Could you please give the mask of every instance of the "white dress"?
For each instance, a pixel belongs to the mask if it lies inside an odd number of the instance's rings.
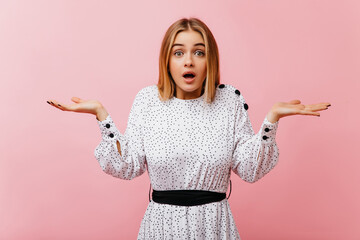
[[[226,192],[229,184],[231,170],[245,181],[253,183],[261,178],[271,170],[277,164],[279,157],[279,151],[275,139],[279,121],[272,123],[265,118],[258,134],[254,133],[247,111],[248,106],[239,90],[228,84],[220,84],[217,88],[214,102],[209,104],[204,101],[204,95],[195,99],[185,100],[174,97],[164,103],[159,100],[157,85],[148,86],[140,90],[135,97],[130,113],[125,133],[121,134],[116,127],[110,115],[103,121],[98,121],[102,137],[100,144],[95,149],[95,156],[104,172],[118,178],[130,180],[148,171],[152,188],[156,190],[204,190],[220,192]],[[149,202],[148,206],[141,223],[137,239],[207,239],[240,239],[227,199],[221,201],[197,206],[178,206]],[[118,151],[116,141],[119,141],[121,148],[121,156]]]

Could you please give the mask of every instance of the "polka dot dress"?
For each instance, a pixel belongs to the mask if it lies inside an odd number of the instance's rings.
[[[220,84],[217,88],[214,102],[210,104],[206,103],[203,95],[195,99],[184,100],[174,97],[165,102],[161,102],[158,96],[158,90],[156,85],[147,86],[138,92],[131,108],[125,133],[121,134],[116,127],[110,115],[103,121],[98,121],[102,137],[100,144],[96,148],[94,154],[104,172],[118,178],[130,180],[148,171],[152,188],[156,190],[204,190],[220,192],[227,192],[231,171],[245,181],[252,183],[257,181],[270,171],[277,164],[279,157],[279,151],[275,139],[279,121],[272,123],[265,118],[258,133],[254,133],[248,114],[249,107],[239,90],[228,84]],[[197,206],[179,206],[155,203],[151,201],[148,206],[141,222],[138,239],[236,239],[240,239],[227,198],[221,201]],[[117,140],[121,147],[121,156],[117,149]]]

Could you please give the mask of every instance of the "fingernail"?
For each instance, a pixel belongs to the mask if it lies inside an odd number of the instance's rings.
[[[58,106],[61,106],[59,103]]]
[[[49,103],[51,102],[47,101],[48,104],[51,104]]]

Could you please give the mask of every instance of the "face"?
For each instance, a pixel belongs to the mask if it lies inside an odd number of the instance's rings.
[[[176,85],[176,97],[182,99],[193,99],[201,96],[202,85],[206,77],[206,68],[205,43],[200,33],[191,30],[179,32],[176,37],[170,53],[169,66],[170,73]]]

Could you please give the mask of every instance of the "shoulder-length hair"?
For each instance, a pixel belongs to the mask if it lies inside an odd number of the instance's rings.
[[[196,18],[183,18],[178,20],[169,27],[164,36],[161,46],[159,58],[159,80],[157,85],[159,92],[159,97],[161,101],[165,101],[173,97],[175,93],[175,83],[171,76],[169,69],[169,61],[171,49],[177,34],[182,31],[191,30],[199,32],[203,37],[205,44],[207,70],[207,74],[202,87],[202,93],[206,102],[210,103],[214,101],[217,86],[220,84],[219,59],[218,47],[214,37],[210,30],[204,22]]]

